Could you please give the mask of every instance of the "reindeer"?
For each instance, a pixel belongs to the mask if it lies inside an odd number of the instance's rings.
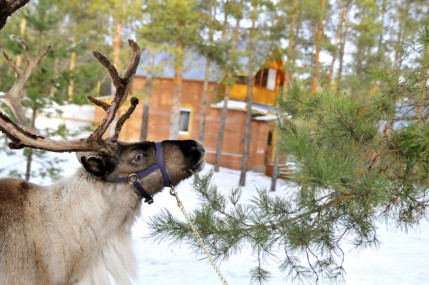
[[[97,52],[93,54],[107,70],[116,90],[110,105],[89,96],[89,100],[106,111],[104,118],[88,138],[68,141],[56,141],[42,136],[29,126],[21,107],[22,87],[34,68],[42,61],[49,48],[33,58],[27,45],[22,39],[18,38],[24,48],[28,64],[24,70],[20,70],[4,51],[5,57],[18,76],[12,88],[0,97],[10,108],[17,119],[16,123],[0,111],[0,130],[11,140],[9,147],[15,149],[26,147],[57,152],[76,152],[82,166],[74,175],[48,186],[41,186],[17,179],[8,178],[0,179],[0,285],[23,284],[109,284],[112,277],[119,284],[130,284],[135,276],[136,262],[131,247],[131,228],[140,211],[141,202],[153,203],[153,196],[167,186],[173,186],[202,168],[204,161],[204,145],[194,140],[127,143],[118,141],[120,130],[139,102],[136,98],[131,98],[131,106],[117,121],[113,135],[107,139],[103,137],[121,105],[124,103],[140,58],[140,48],[134,41],[128,41],[132,52],[130,63],[121,77],[107,58]]]

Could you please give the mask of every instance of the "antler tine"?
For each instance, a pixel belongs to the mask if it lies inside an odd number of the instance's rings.
[[[22,72],[15,63],[12,59],[6,52],[2,47],[1,49],[2,53],[4,57],[7,61],[9,65],[14,71],[17,76]]]
[[[136,72],[138,65],[140,61],[141,53],[140,48],[137,44],[137,43],[131,40],[128,40],[128,43],[132,51],[132,56],[128,65],[124,73],[124,79],[128,80],[129,81],[133,76]]]
[[[0,96],[0,101],[4,102],[12,111],[20,124],[24,126],[34,132],[37,132],[31,127],[27,118],[25,117],[22,105],[21,103],[23,95],[22,89],[24,88],[24,85],[29,78],[32,73],[43,60],[46,56],[50,50],[50,46],[49,46],[34,58],[31,54],[28,45],[23,38],[14,35],[10,38],[19,42],[23,48],[27,63],[24,69],[22,70],[18,67],[7,53],[2,49],[3,54],[7,61],[16,74],[16,80],[13,85],[6,94]]]
[[[97,59],[107,70],[115,88],[115,94],[111,104],[101,103],[100,101],[93,98],[87,98],[92,102],[98,106],[102,107],[106,112],[105,116],[88,140],[93,141],[101,140],[115,116],[120,107],[125,101],[130,86],[131,80],[137,69],[140,59],[141,52],[139,47],[136,42],[129,40],[128,42],[131,49],[131,58],[122,78],[115,67],[105,56],[98,52],[94,52],[94,55]],[[113,138],[117,138],[116,133]],[[119,132],[121,128],[119,127]]]
[[[32,57],[30,53],[29,47],[25,40],[21,37],[16,35],[11,35],[10,37],[11,39],[19,42],[23,48],[25,55],[28,61],[29,61],[33,58]]]
[[[109,140],[115,142],[113,141],[117,141],[121,130],[125,122],[131,115],[134,111],[139,101],[136,97],[132,97],[130,100],[131,105],[128,109],[120,118],[116,124],[115,128],[115,132],[114,134]]]
[[[101,107],[102,109],[106,111],[110,108],[110,104],[107,103],[103,101],[97,99],[92,96],[87,96],[87,99],[91,102],[97,106]]]

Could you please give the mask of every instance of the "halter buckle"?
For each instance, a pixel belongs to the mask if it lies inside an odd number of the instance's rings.
[[[128,177],[128,183],[132,185],[134,185],[135,182],[139,181],[139,177],[135,174],[130,174]]]

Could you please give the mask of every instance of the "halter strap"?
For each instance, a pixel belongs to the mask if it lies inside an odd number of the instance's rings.
[[[165,166],[163,159],[162,151],[161,146],[161,142],[156,142],[155,145],[156,146],[157,164],[152,165],[145,169],[136,173],[133,173],[126,177],[122,177],[113,181],[119,183],[129,183],[134,186],[145,200],[146,203],[151,204],[153,203],[153,197],[142,187],[140,183],[140,179],[146,176],[159,169],[161,172],[163,179],[163,183],[164,187],[169,187],[171,186]]]
[[[156,150],[158,162],[158,164],[157,164],[162,174],[164,187],[170,187],[171,185],[170,180],[169,182],[168,174],[167,174],[163,159],[163,156],[160,142],[158,142],[154,145],[156,145]]]

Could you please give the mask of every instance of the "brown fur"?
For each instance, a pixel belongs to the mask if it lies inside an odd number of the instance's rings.
[[[135,272],[131,247],[131,226],[140,212],[141,198],[129,183],[111,183],[114,179],[128,175],[146,168],[156,162],[156,154],[154,143],[122,144],[116,157],[95,157],[91,159],[82,159],[85,170],[81,169],[73,176],[46,187],[39,186],[17,179],[0,179],[0,285],[21,284],[108,284],[109,274],[115,279],[117,284],[130,284]],[[204,156],[204,147],[195,141],[163,141],[162,147],[165,164],[170,180],[173,185],[190,176],[190,171],[199,171],[202,165]],[[161,171],[156,171],[141,180],[142,185],[151,195],[163,190]],[[133,161],[136,153],[142,153],[143,160]]]

